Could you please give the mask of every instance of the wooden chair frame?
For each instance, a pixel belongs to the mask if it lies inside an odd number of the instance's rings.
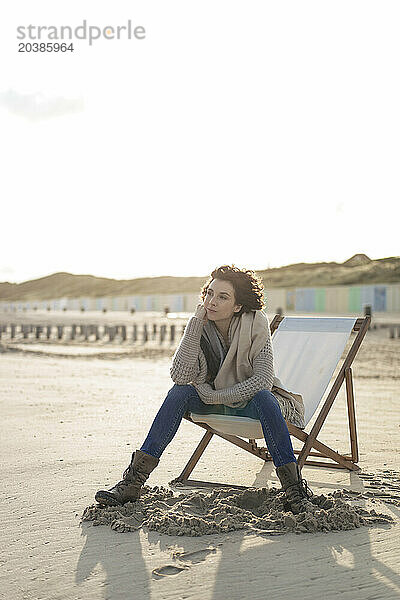
[[[301,450],[295,450],[300,469],[305,465],[334,468],[347,469],[357,472],[361,468],[356,464],[359,459],[354,397],[354,391],[351,366],[370,325],[370,315],[356,320],[352,331],[358,333],[351,346],[313,425],[309,434],[291,423],[287,423],[290,434],[304,443]],[[256,440],[250,438],[248,442],[238,436],[223,433],[216,430],[203,423],[196,423],[188,416],[184,416],[187,420],[203,428],[206,432],[181,473],[171,484],[177,483],[205,487],[231,487],[244,488],[244,486],[207,482],[189,479],[192,472],[214,435],[218,436],[256,456],[266,461],[272,460],[267,448],[258,446]],[[321,442],[317,438],[341,387],[345,381],[346,391],[351,454],[341,454]],[[270,325],[272,335],[277,329],[285,317],[276,314]],[[320,460],[310,459],[308,457],[315,457]]]

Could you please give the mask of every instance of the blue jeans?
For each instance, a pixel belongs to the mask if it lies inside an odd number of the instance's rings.
[[[169,391],[153,422],[145,441],[140,449],[144,452],[153,456],[159,458],[176,433],[183,417],[186,412],[201,412],[204,405],[193,385],[174,385]],[[273,460],[275,467],[281,466],[290,462],[296,462],[288,429],[277,400],[269,390],[261,390],[251,399],[246,408],[246,414],[260,421],[268,450]]]

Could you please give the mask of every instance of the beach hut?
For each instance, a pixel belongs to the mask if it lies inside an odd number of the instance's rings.
[[[294,311],[295,309],[295,290],[293,289],[287,289],[286,292],[286,309],[289,311]]]
[[[318,313],[324,313],[326,310],[326,289],[324,288],[315,288],[315,297],[314,301],[315,305],[315,312]]]
[[[268,314],[275,314],[279,309],[286,310],[286,290],[278,288],[271,288],[265,290],[264,295],[265,309]]]
[[[172,312],[183,312],[184,308],[183,295],[172,295],[171,298],[170,308]]]
[[[88,297],[87,300],[88,311],[95,311],[96,309],[96,298],[94,297]]]
[[[163,306],[164,306],[161,295],[158,294],[153,296],[153,310],[159,312],[163,310]]]
[[[348,290],[348,313],[358,314],[362,312],[361,291],[361,286],[351,286]]]
[[[140,311],[144,311],[145,309],[145,296],[141,295],[138,295],[134,297],[135,299],[135,304],[136,310]]]
[[[102,310],[106,309],[107,311],[111,311],[112,309],[112,298],[110,297],[102,297]]]
[[[314,288],[296,288],[295,293],[295,312],[311,312],[315,311],[315,292]]]
[[[199,294],[193,294],[187,293],[183,295],[183,312],[188,312],[190,313],[194,312],[196,308],[200,301]]]
[[[371,306],[373,309],[374,301],[374,286],[372,285],[363,285],[365,286],[361,286],[361,309],[363,312],[366,306]]]
[[[112,310],[117,311],[124,311],[128,310],[128,297],[126,296],[119,296],[115,297],[112,297]]]
[[[378,285],[374,286],[374,295],[373,310],[376,312],[385,312],[386,310],[386,300],[387,302],[386,293],[386,286],[381,285]]]
[[[128,310],[135,309],[135,311],[137,311],[141,310],[141,299],[137,296],[129,296],[127,300],[127,308]]]
[[[67,309],[68,299],[69,298],[63,297],[59,299],[60,310],[62,310]]]
[[[53,299],[49,301],[50,309],[53,311],[59,311],[60,309],[60,299]]]
[[[113,297],[111,298],[112,304],[112,310],[115,311],[123,311],[127,310],[128,304],[128,300],[126,296],[116,296],[118,297]]]
[[[400,284],[392,284],[386,286],[387,298],[386,310],[391,313],[396,312],[400,312]]]
[[[154,299],[152,295],[146,295],[145,297],[144,295],[144,300],[143,305],[144,311],[154,311]]]
[[[333,314],[348,314],[348,291],[346,286],[333,286],[326,288],[326,312]]]
[[[67,309],[73,311],[78,311],[79,309],[79,299],[75,298],[68,298],[67,301]]]
[[[79,310],[80,310],[84,309],[85,311],[89,310],[89,303],[90,299],[87,297],[81,297],[77,300],[79,300]]]

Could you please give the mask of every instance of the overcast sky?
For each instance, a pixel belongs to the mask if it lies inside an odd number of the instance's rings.
[[[204,275],[217,265],[231,263],[256,269],[299,262],[343,261],[359,251],[373,258],[400,255],[399,232],[400,158],[399,1],[336,1],[182,0],[124,1],[24,1],[8,2],[7,13],[2,15],[0,48],[3,59],[0,94],[1,186],[0,281],[19,282],[62,271],[117,278],[164,275]],[[129,21],[146,29],[145,39],[102,39],[92,43],[74,39],[74,53],[18,53],[17,27],[90,25],[116,27]]]

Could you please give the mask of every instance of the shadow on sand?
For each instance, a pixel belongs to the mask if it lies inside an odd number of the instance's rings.
[[[196,580],[184,593],[187,598],[207,597],[220,600],[269,597],[286,599],[294,595],[298,598],[333,598],[339,595],[352,600],[369,598],[390,599],[400,596],[400,574],[379,559],[381,551],[376,547],[394,544],[394,536],[387,535],[392,526],[386,525],[375,526],[375,546],[371,547],[371,528],[362,527],[353,531],[273,536],[245,531],[194,538],[169,536],[155,532],[135,532],[122,535],[106,527],[94,527],[88,523],[82,523],[82,534],[87,538],[76,568],[76,584],[82,585],[93,577],[100,567],[102,571],[98,585],[104,588],[102,596],[110,600],[157,597],[150,592],[155,579],[174,576],[177,588],[181,589],[185,584],[176,580],[189,571],[191,581]],[[213,581],[203,579],[204,571],[198,566],[213,556],[218,558]],[[355,473],[350,473],[347,489],[363,491],[363,480]],[[273,468],[267,462],[256,476],[255,485],[264,484]],[[400,518],[400,511],[393,506],[389,507],[393,517]],[[325,482],[313,480],[314,485],[326,486]],[[142,551],[142,544],[146,545],[146,563]],[[394,549],[386,548],[388,556]],[[376,529],[380,539],[376,542]],[[172,550],[179,546],[179,553]]]

